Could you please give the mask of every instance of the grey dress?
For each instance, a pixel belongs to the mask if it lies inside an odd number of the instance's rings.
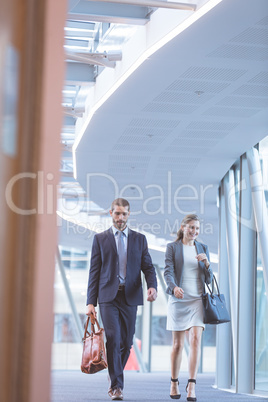
[[[204,328],[203,317],[203,310],[201,297],[205,282],[210,284],[212,277],[212,270],[205,268],[204,262],[197,262],[196,255],[205,252],[209,259],[208,247],[196,241],[194,246],[186,246],[180,241],[178,242],[170,243],[167,248],[166,257],[165,279],[168,286],[167,291],[170,295],[168,303],[167,326],[167,330],[178,331],[183,331],[195,326],[200,326]],[[183,299],[177,299],[172,293],[175,286],[181,287],[184,291],[184,295]]]

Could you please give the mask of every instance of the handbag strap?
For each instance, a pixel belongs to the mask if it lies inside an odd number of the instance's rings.
[[[207,286],[210,292],[210,294],[213,294],[214,292],[214,283],[213,279],[215,279],[216,283],[217,283],[216,279],[214,275],[213,273],[212,286],[212,291],[209,286],[205,281],[203,289],[203,293],[205,293],[205,285]],[[205,254],[207,255],[206,252],[204,245],[201,243],[200,243],[202,247]],[[218,284],[217,287],[218,289]]]
[[[207,287],[211,295],[213,295],[214,290],[213,286],[215,282],[215,285],[216,283],[217,293],[220,297],[220,293],[219,288],[215,275],[213,273],[212,286],[212,290],[211,290],[209,285],[207,283]]]

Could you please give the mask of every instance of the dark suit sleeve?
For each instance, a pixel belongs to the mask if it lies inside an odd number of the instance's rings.
[[[99,285],[99,281],[101,266],[102,264],[100,247],[96,234],[93,240],[91,258],[89,276],[88,280],[87,299],[87,305],[92,303],[95,307],[97,305],[98,291]]]
[[[150,254],[149,254],[147,242],[146,238],[143,234],[142,248],[142,252],[141,269],[145,276],[146,281],[147,285],[147,288],[153,288],[157,290],[157,280],[154,266],[153,265]]]

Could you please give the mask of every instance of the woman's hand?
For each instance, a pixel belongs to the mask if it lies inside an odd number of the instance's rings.
[[[207,269],[208,267],[209,269],[210,264],[208,260],[207,255],[205,253],[201,253],[197,255],[196,258],[199,261],[203,261]]]
[[[179,299],[183,299],[184,295],[184,293],[183,289],[179,287],[175,287],[173,290],[173,293],[175,297]]]

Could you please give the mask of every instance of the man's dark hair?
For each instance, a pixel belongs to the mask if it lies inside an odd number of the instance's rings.
[[[124,207],[128,207],[128,210],[130,210],[130,205],[128,201],[126,199],[122,198],[118,198],[114,200],[111,205],[111,211],[113,211],[116,205],[117,206]]]

